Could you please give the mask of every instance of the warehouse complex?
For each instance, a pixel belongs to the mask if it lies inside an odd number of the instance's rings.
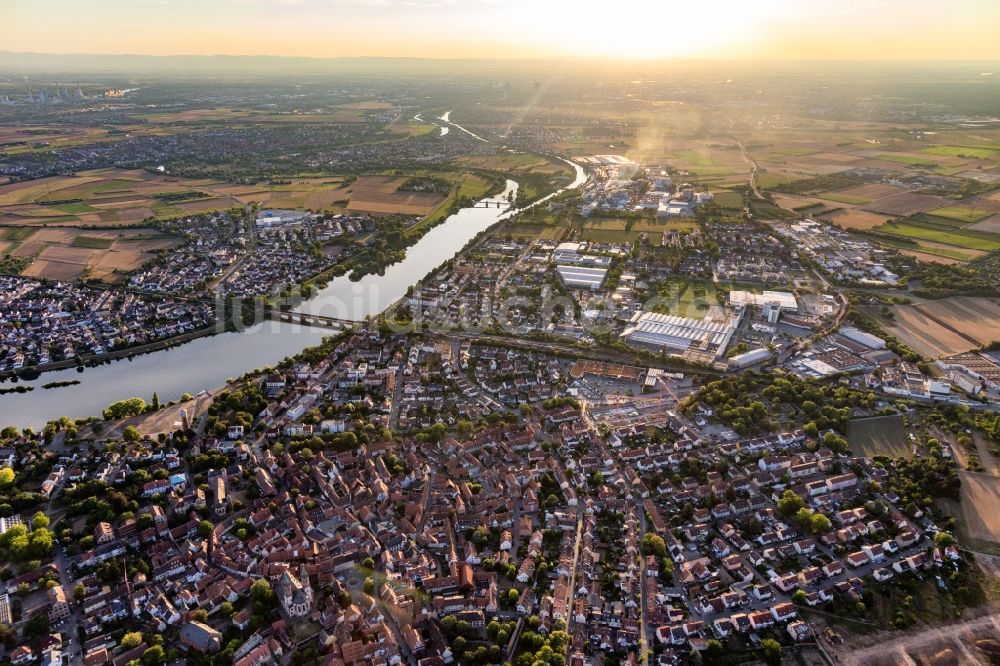
[[[697,319],[652,312],[640,312],[635,314],[621,336],[630,345],[657,351],[664,350],[669,353],[693,355],[701,358],[714,360],[723,355],[731,339],[738,327],[740,316],[730,317],[722,321],[707,319]]]

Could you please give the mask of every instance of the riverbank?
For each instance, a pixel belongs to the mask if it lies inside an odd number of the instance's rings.
[[[213,322],[210,326],[183,334],[166,338],[142,345],[113,350],[104,354],[90,354],[60,361],[0,373],[0,382],[9,380],[13,378],[32,380],[37,378],[45,373],[72,368],[94,367],[108,361],[130,358],[167,349],[207,336],[218,334],[218,322]],[[28,370],[33,370],[29,375]]]

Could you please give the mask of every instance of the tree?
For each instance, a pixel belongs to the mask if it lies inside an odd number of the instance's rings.
[[[810,528],[813,534],[820,534],[826,532],[831,529],[831,521],[827,516],[821,513],[814,513],[810,520]]]
[[[125,650],[130,650],[139,646],[143,641],[141,632],[133,631],[124,634],[120,642],[120,646]]]
[[[268,580],[262,578],[255,581],[251,587],[251,597],[254,601],[256,605],[266,608],[272,607],[276,602],[276,596]]]
[[[659,558],[666,557],[666,547],[663,538],[658,535],[651,533],[646,533],[643,537],[641,546],[643,554],[650,555],[654,555]]]
[[[935,534],[934,539],[935,545],[939,548],[943,549],[946,548],[954,543],[954,539],[952,535],[946,532],[940,531]]]
[[[133,426],[129,426],[124,429],[123,434],[123,439],[128,443],[133,443],[137,442],[141,439],[141,435],[137,428]]]
[[[34,515],[31,520],[32,527],[36,529],[41,528],[43,529],[48,527],[50,523],[48,517],[41,511],[37,511]]]
[[[154,645],[143,652],[141,659],[143,666],[157,666],[165,662],[166,656],[164,648],[159,645]]]
[[[0,487],[7,487],[13,484],[17,475],[11,467],[4,467],[0,469]]]
[[[161,407],[159,398],[158,393],[154,392],[152,397],[151,406],[151,411],[158,411]]]
[[[798,605],[804,605],[807,599],[807,595],[805,591],[799,589],[794,592],[791,597],[792,602]]]
[[[370,594],[374,593],[375,582],[373,577],[370,576],[365,578],[364,583],[364,589],[365,593]]]
[[[213,523],[207,520],[201,520],[198,525],[198,532],[200,536],[204,539],[209,537],[212,533],[214,529]]]
[[[47,613],[42,612],[33,616],[24,626],[24,634],[26,638],[33,639],[41,636],[46,635],[50,632],[50,624]]]
[[[781,650],[781,645],[775,639],[764,639],[761,643],[761,647],[763,651],[764,660],[773,666],[777,666],[782,663]]]
[[[144,399],[138,397],[134,397],[116,402],[111,404],[103,411],[103,416],[105,420],[115,420],[130,416],[137,416],[145,412],[146,404]]]
[[[778,510],[783,514],[790,517],[796,515],[805,505],[804,499],[792,490],[786,490],[778,501],[777,506]]]

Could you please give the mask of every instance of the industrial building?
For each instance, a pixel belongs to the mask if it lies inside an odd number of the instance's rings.
[[[255,221],[257,227],[268,227],[299,222],[310,217],[311,213],[291,210],[261,210]]]
[[[788,292],[774,291],[763,291],[763,293],[757,294],[752,292],[737,290],[729,292],[729,299],[730,305],[734,307],[751,305],[757,307],[765,307],[776,302],[782,311],[791,312],[798,312],[798,304],[794,295]]]
[[[592,291],[598,290],[602,286],[608,270],[604,268],[595,268],[579,266],[559,265],[556,269],[565,286],[572,289],[588,289]]]
[[[773,354],[769,349],[763,347],[733,356],[729,360],[729,367],[736,369],[743,369],[772,358]]]
[[[611,256],[585,254],[581,253],[582,243],[566,242],[558,245],[553,253],[553,261],[559,264],[569,264],[581,266],[609,267],[611,263]]]
[[[635,314],[621,336],[630,345],[659,351],[664,350],[675,353],[696,352],[706,357],[717,358],[723,354],[739,324],[739,317],[731,317],[723,321],[707,319],[697,319],[651,312],[640,312]]]
[[[886,341],[876,336],[852,327],[846,327],[839,328],[839,334],[850,340],[857,342],[871,349],[882,349],[886,347]]]

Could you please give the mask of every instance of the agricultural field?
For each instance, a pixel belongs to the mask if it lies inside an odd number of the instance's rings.
[[[137,170],[104,169],[10,184],[0,187],[0,226],[56,226],[96,228],[141,225],[145,220],[173,218],[258,203],[268,207],[340,212],[347,210],[380,214],[428,215],[439,207],[448,196],[442,193],[397,191],[408,178],[401,176],[360,176],[352,183],[340,177],[301,177],[257,184],[235,184],[205,179],[179,178]],[[470,174],[445,172],[427,174],[436,177],[445,177],[459,185],[459,195],[478,196],[484,191],[484,178]]]
[[[635,241],[640,233],[630,229],[629,221],[620,219],[589,219],[583,223],[580,234],[580,240],[605,243],[623,243]]]
[[[120,282],[128,272],[135,270],[153,258],[157,251],[172,248],[183,242],[180,238],[162,233],[155,229],[139,227],[119,230],[85,229],[66,227],[36,228],[25,227],[8,227],[1,236],[9,242],[2,250],[3,254],[26,259],[31,262],[22,273],[27,276],[59,280],[96,279],[109,283]]]
[[[863,206],[866,210],[900,217],[912,215],[930,210],[945,207],[951,202],[944,197],[908,192],[903,192],[874,200]]]
[[[989,542],[995,545],[1000,545],[1000,520],[996,519],[1000,512],[1000,477],[988,474],[959,471],[961,482],[961,507],[960,524],[969,538]]]
[[[100,227],[138,225],[148,218],[171,217],[238,206],[243,204],[235,195],[215,190],[226,185],[207,180],[182,179],[136,170],[102,169],[69,176],[58,176],[8,184],[0,187],[0,225],[73,226]]]
[[[994,214],[989,217],[967,227],[967,229],[989,233],[1000,234],[1000,214]]]
[[[538,224],[523,224],[514,223],[499,225],[490,235],[502,238],[510,237],[518,239],[559,241],[566,232],[567,228],[563,226]]]
[[[955,205],[956,206],[948,206],[928,211],[928,215],[932,215],[952,219],[965,223],[975,223],[989,216],[991,211]]]
[[[821,212],[814,214],[818,219],[831,223],[840,228],[847,230],[867,230],[872,229],[888,222],[891,218],[887,216],[852,208],[841,208],[827,212]]]
[[[713,200],[715,204],[723,208],[735,210],[741,210],[744,206],[743,194],[735,191],[720,191],[713,194]]]
[[[922,355],[933,358],[978,348],[1000,338],[1000,299],[981,297],[954,297],[916,304],[894,306],[892,320],[880,318],[880,323],[886,331]]]
[[[400,191],[399,188],[409,179],[405,177],[385,176],[362,176],[341,191],[348,201],[346,208],[353,212],[384,214],[428,215],[445,200],[446,195],[434,192],[422,192]]]
[[[892,221],[878,227],[875,231],[917,241],[927,241],[957,248],[985,253],[1000,249],[1000,235],[992,234],[987,232],[971,231],[959,228],[950,228],[936,224],[931,220],[918,218],[912,220]],[[977,252],[971,252],[971,256],[978,256]]]
[[[852,452],[859,456],[867,457],[882,456],[910,458],[911,451],[908,445],[902,415],[892,415],[855,419],[848,422],[847,431],[847,438]]]

